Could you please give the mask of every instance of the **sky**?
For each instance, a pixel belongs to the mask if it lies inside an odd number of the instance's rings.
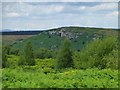
[[[0,3],[0,10],[2,7],[2,28],[0,28],[2,30],[6,29],[17,30],[36,30],[36,29],[40,30],[44,30],[58,27],[69,26],[89,27],[108,28],[118,28],[118,3],[116,2],[24,2],[20,1],[22,2],[2,2],[2,6]],[[114,0],[109,0],[112,1]],[[99,0],[95,0],[97,1]]]

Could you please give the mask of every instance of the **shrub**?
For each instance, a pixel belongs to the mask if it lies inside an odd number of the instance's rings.
[[[7,55],[11,54],[10,53],[10,48],[12,48],[8,45],[6,46],[2,46],[2,66],[3,68],[7,67],[7,62],[8,64],[7,59]]]
[[[36,59],[36,65],[40,67],[38,68],[44,69],[45,68],[49,68],[53,69],[54,67],[54,59],[49,59],[51,58],[47,59]]]
[[[59,68],[57,69],[62,68],[72,67],[73,65],[72,52],[71,47],[71,43],[69,39],[65,39],[58,53],[57,59],[55,65],[56,63],[56,68]]]
[[[18,62],[19,67],[20,66],[24,65],[28,65],[27,64],[24,54],[24,51],[20,51],[20,56]]]
[[[12,48],[8,45],[2,47],[8,56],[10,53],[10,49]]]
[[[113,37],[107,37],[102,40],[99,39],[92,41],[88,44],[86,45],[88,46],[84,46],[86,47],[82,49],[80,53],[78,52],[75,53],[73,57],[74,61],[74,64],[76,68],[81,68],[85,69],[89,68],[96,67],[103,69],[111,66],[107,64],[111,62],[113,62],[116,64],[112,64],[116,69],[117,59],[117,53],[116,51],[116,55],[114,51],[113,51],[114,49],[117,50],[116,48],[117,46],[117,39]],[[116,57],[114,59],[116,58],[116,61],[115,59],[114,61],[112,57]]]
[[[20,58],[18,62],[19,65],[28,65],[32,66],[35,65],[35,61],[33,52],[32,45],[30,42],[28,42],[25,47],[24,49],[20,54]]]
[[[17,49],[11,49],[10,52],[10,54],[18,55],[19,54],[19,50]]]
[[[7,59],[7,52],[6,47],[2,47],[2,67],[5,68],[6,67]]]
[[[35,61],[33,51],[32,44],[29,42],[28,42],[24,50],[25,54],[25,58],[28,65],[35,65]]]
[[[107,58],[106,60],[102,58],[104,58],[106,56],[110,57],[109,56],[109,55],[116,47],[117,43],[117,39],[113,37],[108,37],[106,38],[101,41],[100,41],[98,46],[96,46],[96,50],[93,52],[96,52],[93,57],[94,57],[96,61],[95,64],[96,67],[99,67],[103,69],[104,68],[106,68],[106,65],[108,62]],[[114,57],[113,54],[112,56]],[[115,55],[115,54],[114,53],[114,55]]]
[[[81,69],[85,69],[92,68],[94,64],[94,60],[95,61],[93,57],[89,57],[88,53],[84,53],[74,52],[73,56],[74,64],[74,68]]]
[[[46,58],[52,58],[53,56],[53,51],[51,50],[49,50],[45,48],[41,48],[41,49],[35,51],[35,58],[45,59]]]
[[[119,85],[118,80],[118,70],[105,69],[101,70],[97,69],[98,68],[83,70],[74,70],[74,69],[63,71],[65,72],[58,72],[54,74],[55,73],[47,73],[52,70],[46,69],[43,72],[39,70],[39,71],[34,70],[34,66],[25,66],[24,69],[19,67],[19,68],[12,69],[10,68],[6,68],[2,70],[2,88],[98,88],[118,88]]]
[[[106,65],[105,63],[106,68],[117,69],[118,69],[118,49],[115,49],[111,51],[112,52],[107,55],[106,54],[102,60],[103,62],[106,61]]]
[[[8,55],[7,58],[7,66],[5,67],[13,68],[17,67],[18,63],[17,64],[19,57],[18,56],[12,55]]]

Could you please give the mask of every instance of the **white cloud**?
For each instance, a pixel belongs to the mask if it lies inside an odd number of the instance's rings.
[[[111,12],[107,14],[106,13],[106,17],[118,17],[118,11],[114,11],[112,12]]]
[[[20,15],[17,13],[14,12],[10,13],[6,13],[6,17],[18,17]]]
[[[78,8],[81,10],[85,10],[86,8],[86,6],[82,6]]]
[[[50,14],[49,13],[61,12],[64,8],[64,6],[60,6],[52,5],[50,6],[44,6],[41,10],[42,12]],[[40,6],[40,8],[41,8],[41,7]]]
[[[81,2],[79,6],[79,3],[75,5],[76,4],[68,3],[46,3],[48,4],[41,3],[37,3],[37,5],[33,3],[34,5],[26,3],[21,2],[17,3],[5,3],[3,10],[4,10],[3,14],[5,18],[4,19],[4,28],[21,28],[25,29],[30,28],[44,29],[49,28],[60,26],[69,25],[74,25],[91,26],[97,26],[106,27],[104,26],[110,27],[114,27],[116,26],[117,8],[117,3],[93,3],[93,5],[92,5],[88,3],[88,5],[86,4],[81,4]],[[111,23],[111,24],[108,23],[112,22]]]
[[[27,13],[20,13],[13,12],[9,13],[5,13],[5,16],[2,16],[6,18],[18,17],[25,16],[29,16],[29,14]]]
[[[102,3],[98,5],[94,6],[79,6],[75,7],[69,6],[65,5],[67,6],[61,4],[61,5],[52,4],[50,5],[41,5],[43,4],[37,5],[31,5],[26,3],[21,2],[17,3],[12,4],[12,5],[8,3],[8,6],[7,4],[5,8],[4,6],[4,13],[6,13],[15,14],[11,16],[18,16],[22,15],[20,16],[35,15],[43,15],[50,14],[54,14],[64,11],[74,12],[74,11],[78,12],[81,11],[85,11],[82,13],[87,12],[91,12],[91,13],[93,12],[105,10],[112,10],[117,9],[117,5],[118,7],[117,3]]]
[[[29,11],[30,11],[28,6],[24,3],[3,3],[3,13],[4,17],[8,18],[9,16],[9,18],[12,17],[27,16],[29,15]]]
[[[108,10],[117,10],[118,6],[118,4],[116,3],[103,3],[98,5],[92,6],[81,6],[77,9],[89,12],[92,11],[92,12],[95,11],[93,12],[97,11]]]
[[[53,7],[53,11],[54,10],[58,12],[60,12],[65,8],[63,6],[55,6],[57,7]]]
[[[36,5],[32,6],[34,5],[29,5],[30,9],[29,7],[29,12],[27,12],[31,15],[37,15],[38,16],[42,15],[46,16],[44,15],[55,14],[61,12],[64,10],[64,6],[60,5],[53,5],[55,4],[51,5],[45,5],[39,4],[41,5]]]
[[[93,11],[106,10],[112,10],[117,9],[117,6],[119,6],[115,3],[102,3],[104,4],[97,5],[93,7],[91,7],[92,12]]]

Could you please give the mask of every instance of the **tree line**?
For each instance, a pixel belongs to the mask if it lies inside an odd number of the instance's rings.
[[[26,43],[25,47],[19,53],[20,59],[19,57],[18,64],[19,66],[26,65],[32,66],[35,65],[35,58],[42,58],[40,59],[49,58],[54,58],[55,60],[55,68],[57,69],[66,68],[73,67],[71,68],[81,69],[85,69],[92,68],[96,67],[102,69],[106,68],[110,68],[117,69],[118,67],[118,55],[117,57],[118,43],[117,38],[113,37],[107,37],[103,39],[97,39],[92,41],[84,46],[84,47],[80,52],[73,50],[72,51],[71,45],[71,41],[68,39],[67,38],[63,41],[61,46],[58,51],[54,51],[42,48],[40,50],[36,50],[36,52],[33,51],[33,47],[31,43],[30,42]],[[10,52],[9,47],[3,47],[2,50],[2,63],[3,69],[6,65],[7,59],[7,55],[11,53]]]

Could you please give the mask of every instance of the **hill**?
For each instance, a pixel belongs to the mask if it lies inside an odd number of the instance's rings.
[[[98,38],[101,39],[106,36],[117,36],[118,30],[114,29],[110,29],[96,28],[80,27],[59,27],[61,28],[56,28],[48,30],[42,31],[44,32],[37,33],[30,37],[28,37],[24,39],[18,39],[11,43],[12,48],[16,49],[20,49],[24,46],[26,42],[31,42],[33,46],[34,49],[43,48],[54,49],[52,50],[57,49],[58,49],[61,43],[64,39],[65,38],[69,38],[71,40],[72,44],[72,48],[78,50],[80,50],[83,46],[84,48],[84,45],[90,41]],[[22,34],[21,36],[23,36]]]

